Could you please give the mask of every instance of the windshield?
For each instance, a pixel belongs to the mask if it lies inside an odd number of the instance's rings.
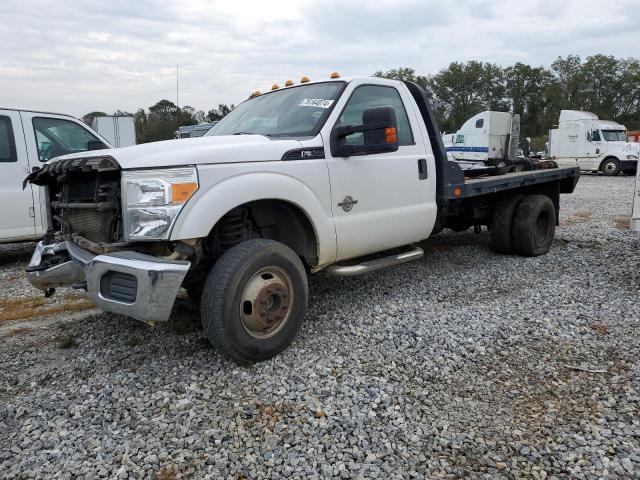
[[[343,87],[345,82],[327,82],[286,88],[253,98],[242,103],[221,120],[207,132],[205,136],[210,136],[250,134],[259,134],[271,137],[296,137],[315,136],[324,122]]]
[[[625,142],[628,141],[625,131],[621,130],[602,130],[603,137],[605,141],[621,141]]]

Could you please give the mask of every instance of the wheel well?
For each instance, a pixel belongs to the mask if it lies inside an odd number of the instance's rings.
[[[611,159],[615,160],[618,162],[620,161],[617,157],[613,156],[608,156],[604,158],[599,166],[599,170],[602,170],[603,167],[605,162]]]
[[[294,204],[280,200],[260,200],[241,205],[226,213],[216,224],[209,235],[215,249],[222,254],[220,244],[222,233],[228,224],[232,224],[235,229],[241,228],[245,230],[239,235],[232,235],[231,242],[228,237],[223,240],[223,248],[229,248],[234,243],[253,238],[264,238],[273,240],[283,243],[293,250],[303,261],[308,266],[316,266],[318,261],[318,247],[316,234],[312,224],[304,211]]]

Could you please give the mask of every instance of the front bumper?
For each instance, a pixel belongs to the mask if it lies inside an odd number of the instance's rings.
[[[68,260],[41,270],[27,272],[28,279],[31,284],[40,289],[45,290],[51,288],[86,284],[86,289],[91,300],[100,308],[106,311],[122,314],[143,321],[166,321],[169,317],[177,294],[190,267],[190,261],[170,261],[132,251],[125,251],[96,255],[80,247],[71,241],[54,244],[46,245],[39,241],[29,264],[30,270],[53,256],[59,258],[68,256]]]

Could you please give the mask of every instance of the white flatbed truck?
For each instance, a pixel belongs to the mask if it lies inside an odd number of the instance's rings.
[[[415,245],[441,229],[490,228],[495,251],[530,256],[547,253],[552,244],[560,206],[560,194],[572,192],[579,178],[578,168],[540,170],[466,179],[460,167],[449,160],[431,107],[422,89],[414,83],[375,78],[342,79],[332,74],[332,80],[302,83],[251,96],[201,138],[162,142],[62,157],[27,177],[29,181],[46,189],[53,229],[36,248],[27,271],[31,283],[48,294],[61,285],[84,289],[99,308],[149,322],[167,320],[181,286],[199,303],[204,334],[222,352],[240,362],[266,360],[287,347],[302,324],[307,304],[307,274],[323,271],[335,275],[355,275],[420,258],[424,251]]]

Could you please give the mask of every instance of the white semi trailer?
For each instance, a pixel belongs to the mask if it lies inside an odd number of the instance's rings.
[[[135,145],[137,142],[134,117],[130,116],[104,116],[94,118],[92,124],[92,128],[108,140],[110,144],[117,148]]]
[[[601,120],[593,113],[584,111],[562,110],[560,115],[558,127],[549,131],[549,157],[562,167],[579,167],[581,171],[601,172],[607,175],[617,175],[621,172],[633,174],[636,170],[638,158],[637,150],[632,147],[626,135],[626,127],[616,122]]]

